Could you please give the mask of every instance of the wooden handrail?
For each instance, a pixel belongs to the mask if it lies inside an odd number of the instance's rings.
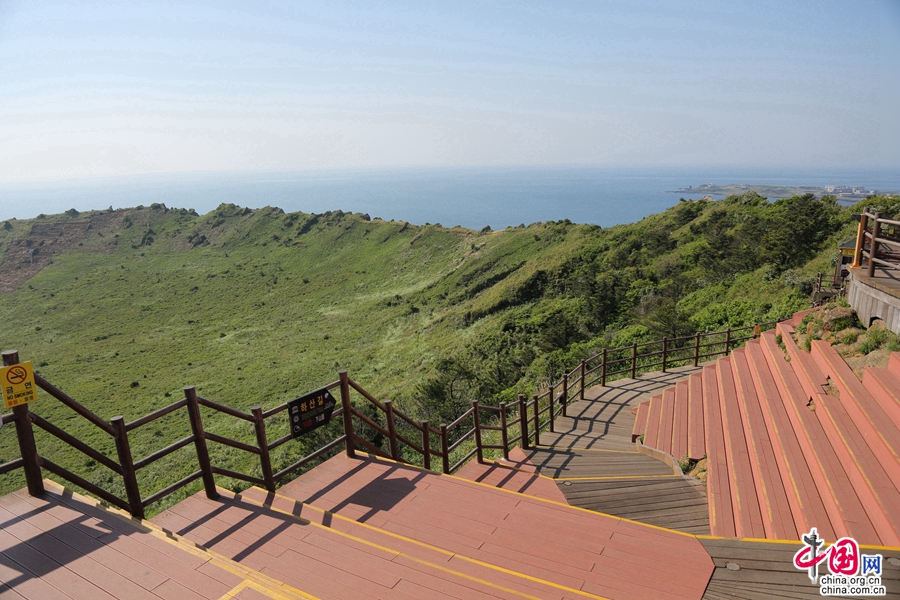
[[[35,413],[31,413],[32,422],[42,429],[85,454],[120,475],[124,474],[121,466],[110,458],[89,446],[46,420]]]
[[[89,421],[112,436],[115,435],[112,426],[107,423],[94,413],[60,390],[35,372],[35,382],[39,387]]]
[[[187,406],[188,400],[184,397],[183,399],[139,418],[129,423],[125,424],[126,431],[131,431],[142,426],[171,413],[183,407]]]

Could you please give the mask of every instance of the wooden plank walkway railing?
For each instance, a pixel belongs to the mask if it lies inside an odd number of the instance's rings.
[[[356,448],[383,457],[432,469],[432,458],[438,459],[442,473],[454,473],[473,458],[483,462],[485,450],[499,450],[508,460],[510,450],[518,444],[525,448],[540,444],[541,431],[554,432],[556,417],[564,415],[570,402],[585,398],[585,390],[599,382],[601,386],[615,378],[693,363],[729,353],[745,341],[756,338],[762,329],[775,325],[775,321],[742,328],[663,340],[603,351],[582,361],[570,372],[528,401],[520,394],[516,402],[495,407],[473,401],[471,407],[450,424],[431,425],[428,421],[416,421],[396,408],[391,401],[380,401],[341,370],[339,379],[311,393],[338,390],[342,405],[331,414],[333,418],[341,417],[342,433],[284,468],[274,472],[270,453],[293,438],[290,434],[269,442],[265,421],[288,409],[288,402],[266,410],[256,406],[247,413],[199,396],[193,386],[184,387],[184,398],[128,423],[120,416],[105,421],[39,375],[34,375],[38,387],[112,438],[116,449],[117,461],[62,430],[24,405],[0,417],[3,423],[14,423],[21,457],[0,465],[0,475],[22,468],[30,495],[43,493],[42,468],[141,519],[149,506],[200,479],[209,498],[217,497],[215,476],[224,476],[274,490],[277,484],[315,461],[326,458],[342,446],[348,457],[354,457]],[[124,482],[124,499],[39,454],[33,430],[36,426],[115,473]],[[133,432],[182,409],[187,412],[192,434],[139,459],[134,459],[129,438]],[[146,497],[141,494],[137,472],[189,445],[195,449],[198,469]],[[257,443],[250,444],[205,431],[200,406],[252,424]],[[212,464],[208,443],[222,445],[258,456],[261,478]],[[20,362],[17,351],[3,352],[3,364],[7,366]],[[378,435],[387,441],[387,450],[374,443]],[[353,392],[362,398],[355,403],[350,397]],[[366,436],[364,431],[373,431],[376,435]]]
[[[852,266],[856,268],[862,267],[864,257],[868,268],[867,275],[873,278],[876,265],[892,268],[900,267],[900,221],[881,218],[880,213],[871,213],[865,210],[860,216],[853,262]]]

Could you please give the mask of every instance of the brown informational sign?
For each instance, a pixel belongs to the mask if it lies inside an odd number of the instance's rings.
[[[336,405],[336,401],[329,391],[322,389],[288,402],[288,409],[292,436],[296,439],[309,432],[328,423]]]
[[[37,399],[32,363],[29,361],[0,369],[0,382],[4,404],[7,409],[32,402]]]

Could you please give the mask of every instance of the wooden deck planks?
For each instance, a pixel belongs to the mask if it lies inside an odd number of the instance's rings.
[[[688,423],[688,457],[698,461],[707,455],[703,404],[702,377],[700,373],[690,375],[689,380]]]
[[[673,412],[673,425],[671,447],[669,454],[679,461],[687,458],[688,452],[688,419],[689,386],[688,381],[684,380],[677,383],[675,387],[675,396]]]
[[[465,510],[447,521],[446,528],[434,523],[433,511],[421,511],[414,514],[407,506],[397,505],[379,513],[383,519],[378,527],[449,549],[467,556],[479,556],[485,543],[497,548],[512,548],[532,555],[532,563],[549,553],[569,564],[589,559],[595,565],[606,548],[616,548],[612,535],[619,534],[622,544],[620,551],[626,554],[635,552],[633,540],[644,538],[646,544],[658,544],[661,535],[670,546],[683,547],[682,554],[703,562],[703,557],[692,544],[691,538],[684,538],[624,521],[582,512],[527,496],[509,495],[514,504],[508,507],[509,514],[497,523],[495,531],[489,532],[480,525],[475,527],[467,518]],[[450,505],[464,505],[470,502],[472,493],[506,494],[482,488],[472,491],[472,484],[460,479],[429,475],[429,485],[411,493],[428,505],[438,499]],[[586,584],[634,594],[660,594],[667,591],[645,581],[615,581],[617,575],[604,570],[602,574],[586,572],[582,575]],[[376,477],[394,467],[386,462],[370,458],[371,476]],[[336,487],[347,497],[354,496],[361,501],[359,485],[347,488],[343,482]],[[283,489],[285,493],[293,495],[298,490],[307,495],[312,489],[307,485],[296,486],[294,481]],[[451,526],[456,534],[472,540],[481,540],[481,546],[474,541],[460,546],[459,540],[448,542]],[[691,585],[705,587],[701,575],[690,575]],[[353,462],[340,457],[346,469],[350,469]],[[441,528],[440,535],[434,535],[435,528]],[[532,568],[522,563],[521,569]]]
[[[735,536],[735,520],[730,487],[731,481],[729,473],[724,428],[721,413],[721,403],[718,390],[717,371],[713,365],[703,369],[703,401],[705,434],[707,451],[707,487],[711,534],[729,537]]]
[[[671,455],[672,453],[675,398],[675,388],[669,388],[663,392],[663,396],[660,416],[660,420],[657,445],[650,446]]]
[[[643,443],[646,447],[659,448],[661,444],[661,416],[663,412],[664,399],[662,394],[653,397],[650,401],[650,407],[648,413],[648,418],[646,431]]]
[[[736,537],[746,537],[761,538],[765,537],[759,499],[757,495],[750,455],[747,445],[739,404],[731,358],[719,359],[716,366],[728,470],[730,481],[731,503],[734,512]]]
[[[634,442],[638,440],[646,431],[650,405],[650,401],[646,401],[639,404],[634,426],[632,432],[632,436],[631,441]]]
[[[831,519],[814,478],[800,439],[803,435],[802,430],[796,432],[786,406],[792,399],[783,399],[782,395],[791,393],[783,381],[780,387],[776,378],[782,377],[778,370],[788,366],[774,340],[774,333],[766,332],[758,344],[748,345],[748,351],[766,418],[781,479],[789,489],[788,499],[791,504],[794,523],[794,535],[789,539],[795,539],[815,526],[825,535],[834,538],[834,529],[831,525]],[[815,462],[810,449],[809,460]]]
[[[878,457],[873,453],[860,432],[856,429],[841,400],[823,394],[817,399],[816,413],[829,439],[841,441],[833,445],[858,496],[868,518],[873,525],[881,544],[895,546],[900,544],[900,492],[891,481]]]
[[[746,440],[751,459],[751,464],[765,532],[768,539],[796,539],[799,528],[795,525],[792,505],[799,506],[793,487],[786,489],[785,480],[790,480],[788,472],[781,472],[767,421],[771,422],[771,417],[763,412],[763,404],[757,391],[757,385],[771,384],[761,391],[774,395],[778,395],[771,380],[760,380],[759,375],[768,375],[767,365],[761,355],[756,357],[763,370],[754,372],[751,368],[748,357],[752,350],[757,350],[759,342],[754,340],[732,354],[732,362],[736,379],[736,388],[739,394],[739,402]],[[792,499],[788,499],[788,493],[792,495]]]
[[[4,525],[0,533],[0,580],[9,593],[1,596],[32,598],[184,598],[188,599],[219,598],[240,582],[240,577],[209,565],[175,546],[158,540],[131,524],[72,497],[60,496],[50,485],[43,498],[34,498],[21,491],[0,498],[0,517]],[[156,549],[158,543],[170,546],[165,553]],[[217,577],[213,577],[198,570],[202,566]],[[152,538],[156,543],[145,543]]]
[[[695,534],[709,534],[709,514],[705,491],[701,485],[688,482],[687,486],[681,477],[666,479],[633,479],[625,481],[575,481],[559,485],[569,504],[650,524]]]
[[[813,340],[812,354],[822,370],[828,374],[841,396],[843,406],[874,453],[882,463],[885,470],[893,481],[900,482],[900,430],[881,406],[855,375],[852,370],[832,346],[821,340]]]
[[[864,374],[863,383],[895,425],[900,428],[900,382],[891,370],[867,367]]]
[[[820,598],[819,586],[811,583],[806,572],[796,569],[792,563],[793,556],[801,546],[800,541],[795,545],[786,543],[717,539],[700,539],[701,542],[710,554],[716,567],[703,599],[724,598],[757,598],[761,600],[769,598]],[[878,550],[884,555],[882,581],[887,588],[889,596],[896,596],[900,591],[900,550]],[[725,566],[729,563],[739,566],[740,570],[730,570]],[[824,574],[828,568],[822,568],[819,574]],[[893,558],[897,563],[891,562],[888,558]],[[836,540],[827,538],[828,543]],[[871,553],[865,549],[861,550],[865,553]]]

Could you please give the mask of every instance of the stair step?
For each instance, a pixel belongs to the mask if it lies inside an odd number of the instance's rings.
[[[537,470],[520,448],[516,447],[509,454],[511,460],[486,461],[482,464],[473,459],[454,474],[457,477],[511,491],[565,503],[566,499],[555,482],[551,479],[540,475]]]
[[[638,409],[637,414],[633,428],[631,441],[636,442],[642,434],[643,436],[647,427],[647,423],[650,406],[650,401],[646,401],[639,404],[637,408]]]
[[[782,336],[782,341],[791,360],[791,365],[803,388],[806,396],[810,399],[814,398],[824,391],[823,386],[827,384],[826,378],[809,354],[800,350],[792,336],[794,328],[786,323],[778,323],[777,330]]]
[[[652,448],[659,449],[660,416],[662,411],[662,394],[651,397],[648,415],[644,441],[644,445]]]
[[[900,377],[900,353],[896,352],[892,352],[889,356],[889,362],[887,367],[896,377]]]
[[[658,445],[654,448],[671,455],[672,453],[672,443],[675,399],[675,392],[674,388],[667,388],[663,393],[658,440]]]
[[[895,426],[900,427],[900,381],[891,369],[867,367],[863,379],[863,383],[885,412],[891,419]]]
[[[670,453],[675,459],[680,461],[687,457],[688,451],[688,428],[689,406],[688,408],[689,385],[687,381],[680,381],[675,385],[672,440]]]
[[[760,508],[760,501],[757,492],[750,453],[745,436],[734,371],[731,356],[717,360],[719,396],[721,407],[728,468],[731,482],[731,497],[735,518],[736,537],[764,538],[766,533]]]
[[[717,536],[736,537],[734,512],[731,501],[730,479],[717,380],[717,371],[715,366],[706,366],[702,372],[702,393],[705,433],[705,444],[707,451],[707,486],[711,534]]]
[[[98,502],[48,480],[44,480],[45,493],[40,497],[32,497],[22,490],[0,497],[0,543],[3,549],[4,586],[0,594],[3,598],[86,598],[105,600],[116,598],[183,598],[187,600],[201,600],[237,594],[246,589],[280,599],[311,597],[296,589],[286,588],[283,583],[155,528],[150,522],[134,520],[117,509],[106,508]]]
[[[817,493],[813,499],[811,492],[815,493],[815,485],[785,409],[781,395],[766,357],[761,340],[746,345],[748,362],[753,373],[764,424],[767,430],[779,479],[783,485],[791,517],[789,528],[789,539],[799,539],[801,535],[808,532],[823,517],[827,523],[828,517]]]
[[[834,447],[861,502],[867,515],[875,528],[883,544],[895,546],[900,544],[900,493],[891,481],[880,458],[873,452],[847,412],[845,402],[822,393],[816,400],[816,414],[827,436],[834,443]]]
[[[748,359],[749,346],[752,345],[758,349],[758,341],[754,340],[744,347],[733,352],[732,357],[745,438],[750,456],[755,485],[765,532],[768,539],[796,539],[798,533],[784,481],[782,479],[762,404]]]
[[[614,598],[700,597],[714,567],[696,538],[516,493],[375,458],[353,459],[337,456],[281,488],[279,494],[293,499],[294,504],[284,507],[285,512],[329,522],[335,527],[355,527],[352,536],[404,555],[404,560],[420,559],[418,552],[430,552],[428,562],[505,587],[516,593],[540,597],[584,597],[579,591]],[[324,468],[326,477],[307,480],[307,475]],[[673,552],[679,560],[670,560]]]
[[[873,397],[838,353],[836,349],[826,342],[815,339],[812,344],[812,353],[823,372],[827,374],[840,394],[840,402],[852,420],[895,485],[900,485],[900,431],[881,406]]]
[[[766,332],[761,335],[761,345],[765,359],[779,393],[779,398],[769,406],[790,476],[786,481],[791,481],[796,489],[803,517],[803,532],[815,525],[823,537],[830,539],[851,536],[864,536],[870,540],[874,532],[852,487],[848,484],[846,475],[814,414],[807,406],[807,399],[796,375],[775,340],[775,332]],[[844,520],[841,509],[862,518],[867,527],[858,526],[851,532]]]
[[[699,460],[707,455],[705,433],[703,402],[703,381],[701,373],[695,373],[689,377],[689,392],[688,413],[689,417],[688,438],[688,457],[694,460]]]

